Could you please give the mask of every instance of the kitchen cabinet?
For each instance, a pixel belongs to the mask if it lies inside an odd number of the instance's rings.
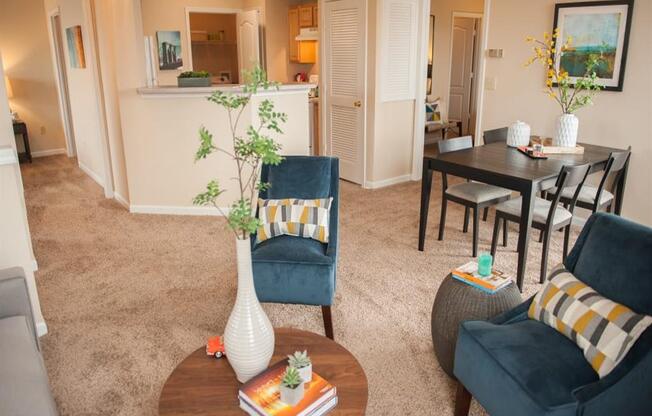
[[[319,5],[315,4],[311,7],[313,8],[312,12],[313,22],[313,27],[319,27],[319,19],[318,6]]]
[[[305,5],[298,5],[299,13],[299,28],[305,28],[314,27],[313,10],[313,4],[309,4]]]
[[[299,62],[299,42],[294,39],[298,36],[300,31],[299,22],[299,12],[298,8],[290,8],[288,12],[289,43],[288,52],[290,62]]]
[[[313,64],[317,62],[317,41],[306,41],[300,42],[295,39],[299,34],[302,28],[313,28],[318,26],[318,7],[317,3],[310,3],[296,6],[289,8],[288,13],[289,45],[289,50],[288,57],[290,62]]]

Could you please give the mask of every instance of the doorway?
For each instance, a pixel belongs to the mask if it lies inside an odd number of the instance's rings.
[[[67,71],[64,56],[61,19],[59,11],[56,10],[49,15],[50,38],[53,45],[56,80],[57,78],[59,105],[63,124],[68,157],[74,157],[77,153],[72,118],[69,93]]]
[[[451,61],[450,75],[448,120],[461,122],[461,131],[462,135],[472,134],[475,129],[475,123],[477,111],[477,100],[475,99],[477,86],[479,53],[479,37],[482,15],[469,13],[453,14],[453,20],[451,36]]]
[[[204,8],[187,7],[186,11],[188,47],[191,52],[189,56],[190,66],[193,71],[205,71],[211,74],[213,84],[239,84],[244,81],[240,79],[243,70],[250,70],[262,62],[261,53],[260,14],[258,9],[243,11],[238,9]]]
[[[355,0],[337,0],[323,3],[324,7],[323,42],[322,79],[324,94],[324,137],[326,154],[340,158],[340,178],[359,184],[363,184],[365,180],[365,135],[366,45],[366,2]]]

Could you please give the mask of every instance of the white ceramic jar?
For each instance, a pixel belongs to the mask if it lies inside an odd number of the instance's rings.
[[[517,121],[509,126],[508,130],[507,139],[507,145],[511,147],[528,146],[530,142],[530,134],[531,130],[530,126],[526,123],[521,121]]]

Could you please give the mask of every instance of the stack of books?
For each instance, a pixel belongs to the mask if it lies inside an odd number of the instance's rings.
[[[294,406],[289,406],[280,400],[280,384],[288,364],[287,358],[275,364],[243,385],[239,391],[240,408],[252,416],[320,416],[329,413],[337,404],[337,395],[336,388],[313,371],[312,381],[305,384],[305,393],[303,399]]]
[[[496,292],[510,284],[513,281],[511,277],[496,269],[492,269],[492,273],[487,276],[481,276],[478,272],[478,265],[476,261],[471,261],[457,268],[452,271],[452,277],[460,281],[491,294]]]

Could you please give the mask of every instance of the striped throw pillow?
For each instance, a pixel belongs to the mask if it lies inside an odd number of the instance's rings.
[[[584,356],[601,378],[610,373],[624,357],[645,329],[652,324],[652,317],[642,314],[637,314],[627,307],[605,298],[563,268],[555,271],[534,298],[528,312],[529,317],[547,324],[573,341],[583,350]]]
[[[289,235],[315,239],[323,243],[329,243],[329,226],[330,210],[333,198],[307,200],[299,199],[259,199],[259,217],[261,224],[257,232],[257,241],[261,242],[271,238],[283,235]]]

